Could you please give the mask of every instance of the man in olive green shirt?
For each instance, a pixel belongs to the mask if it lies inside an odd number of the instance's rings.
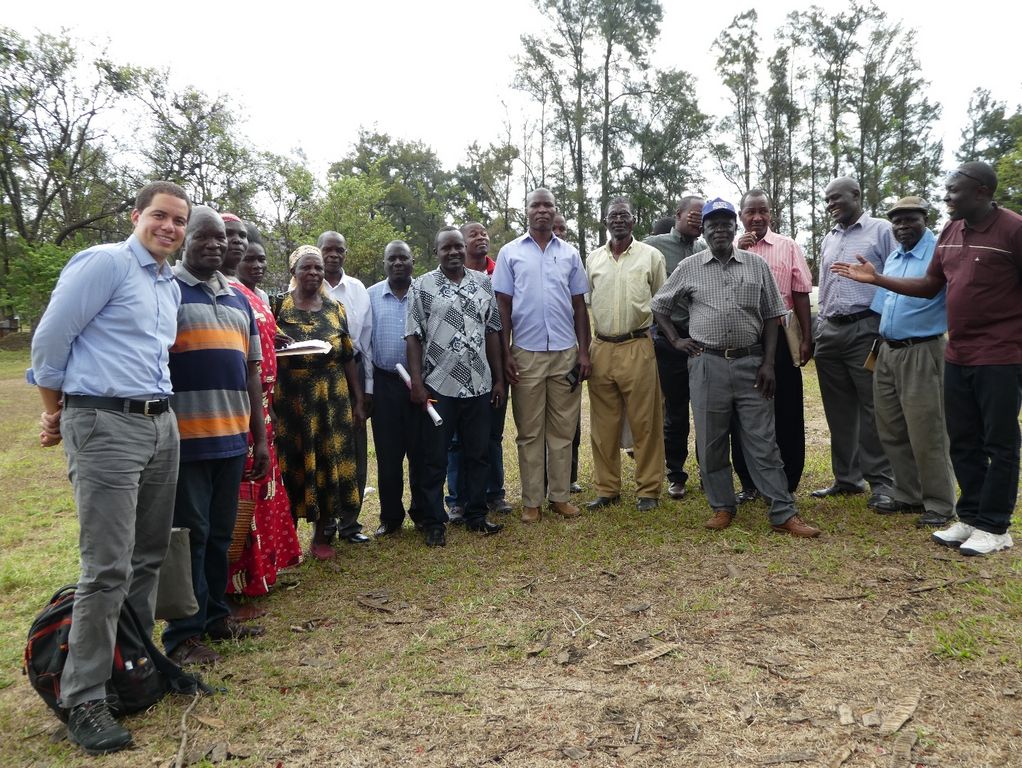
[[[690,428],[689,403],[688,358],[672,347],[664,333],[654,325],[654,341],[660,385],[663,394],[664,422],[664,442],[669,495],[673,498],[682,498],[685,494],[688,475],[684,467],[687,459]],[[683,260],[694,253],[706,250],[706,245],[700,236],[702,229],[702,208],[704,201],[700,196],[683,197],[676,209],[674,228],[668,233],[647,238],[645,244],[653,246],[665,256],[668,277]],[[671,318],[678,334],[684,338],[688,336],[688,313],[679,308],[672,311]]]

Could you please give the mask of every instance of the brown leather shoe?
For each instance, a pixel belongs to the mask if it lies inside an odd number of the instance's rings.
[[[211,666],[221,661],[220,655],[215,652],[202,642],[198,636],[193,636],[183,641],[172,650],[168,657],[181,667],[196,665],[205,666]]]
[[[782,524],[771,526],[774,531],[781,533],[787,533],[797,537],[811,538],[819,536],[822,531],[805,523],[798,515],[794,515]]]
[[[523,507],[520,518],[522,522],[531,523],[539,522],[541,518],[541,512],[539,507]]]
[[[568,502],[551,502],[551,506],[554,511],[563,517],[567,518],[579,516],[581,514],[581,510],[576,506]]]
[[[711,530],[723,530],[730,526],[736,514],[727,509],[722,508],[720,509],[714,509],[712,517],[704,523],[704,527]]]

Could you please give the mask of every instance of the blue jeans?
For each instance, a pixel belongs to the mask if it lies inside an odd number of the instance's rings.
[[[498,408],[489,410],[489,435],[487,448],[489,465],[485,494],[486,502],[498,501],[505,497],[502,441],[506,417],[507,403],[506,398]],[[464,486],[461,472],[462,460],[462,443],[457,432],[453,438],[448,452],[447,469],[447,485],[448,493],[445,499],[448,508],[465,505],[464,501],[467,497],[467,491]]]
[[[174,526],[188,528],[189,532],[193,587],[199,610],[192,616],[168,622],[162,638],[168,654],[182,642],[193,636],[202,637],[210,626],[228,617],[230,611],[224,599],[228,582],[228,551],[232,540],[238,502],[238,494],[246,455],[231,458],[181,462],[179,470],[173,520]]]

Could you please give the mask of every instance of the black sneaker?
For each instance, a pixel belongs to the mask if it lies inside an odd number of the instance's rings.
[[[67,727],[69,740],[83,748],[88,754],[93,755],[115,752],[132,745],[132,734],[114,719],[106,699],[98,699],[77,705],[70,710]]]

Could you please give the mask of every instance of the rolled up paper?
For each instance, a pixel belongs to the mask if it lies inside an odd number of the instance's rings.
[[[442,418],[433,406],[433,404],[427,401],[424,408],[435,426],[440,426],[444,423]],[[395,365],[397,372],[404,382],[409,390],[411,389],[411,379],[406,369],[399,363]]]

